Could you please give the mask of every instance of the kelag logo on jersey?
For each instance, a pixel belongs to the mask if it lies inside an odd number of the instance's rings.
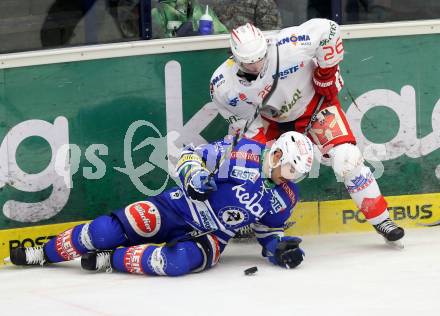
[[[306,34],[304,35],[299,35],[293,34],[289,37],[286,37],[278,41],[277,44],[279,46],[283,45],[287,43],[292,43],[295,47],[299,42],[300,44],[301,45],[311,45],[311,41],[310,36]]]
[[[262,216],[266,212],[260,202],[263,197],[267,192],[267,190],[264,185],[264,183],[261,184],[261,191],[257,193],[252,194],[248,193],[245,187],[245,183],[232,187],[232,191],[235,191],[235,196],[238,200],[245,208],[247,210],[253,215],[258,218]]]
[[[220,210],[219,215],[219,217],[228,229],[229,228],[234,227],[239,225],[249,220],[249,216],[245,209],[239,208],[235,206],[229,206],[231,207],[226,207]]]
[[[301,62],[301,63],[288,68],[283,70],[279,71],[278,75],[279,79],[281,79],[282,80],[287,78],[289,74],[292,74],[304,67],[304,62]],[[275,74],[272,76],[274,80],[275,79],[277,74]]]

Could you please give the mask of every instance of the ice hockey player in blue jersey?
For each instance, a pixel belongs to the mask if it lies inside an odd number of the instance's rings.
[[[122,272],[152,275],[163,275],[176,276],[208,269],[216,264],[228,241],[244,226],[251,225],[262,248],[262,254],[274,264],[287,268],[294,268],[302,262],[304,253],[300,246],[301,238],[284,236],[284,227],[298,199],[297,182],[310,171],[313,158],[313,145],[307,137],[297,132],[287,132],[279,137],[269,150],[262,144],[243,137],[234,147],[231,140],[227,139],[194,148],[190,146],[183,149],[176,170],[182,184],[145,200],[133,203],[108,215],[102,215],[89,223],[79,225],[67,230],[50,240],[43,247],[16,248],[11,250],[10,259],[14,265],[40,265],[70,260],[81,257],[82,268],[89,270],[106,270],[111,269]]]

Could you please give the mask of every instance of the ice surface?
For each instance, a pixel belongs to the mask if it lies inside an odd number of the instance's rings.
[[[260,250],[258,244],[231,244],[225,251],[219,264],[211,270],[178,278],[141,276],[118,273],[100,273],[92,274],[81,271],[79,261],[64,263],[47,267],[20,268],[8,266],[0,269],[0,315],[140,315],[144,316],[173,315],[233,316],[240,315],[348,315],[352,316],[365,315],[373,316],[386,315],[439,315],[440,265],[440,227],[407,230],[404,250],[390,248],[376,233],[306,236],[302,245],[307,257],[302,265],[290,271],[272,265],[260,256]],[[257,265],[259,271],[253,276],[245,276],[242,270]]]

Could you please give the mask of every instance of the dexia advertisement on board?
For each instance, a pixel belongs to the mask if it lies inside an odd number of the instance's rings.
[[[191,143],[196,145],[222,138],[227,132],[227,123],[219,116],[215,107],[209,100],[209,80],[213,71],[227,56],[226,49],[211,50],[129,57],[5,69],[0,71],[0,229],[90,219],[148,196],[154,195],[175,184],[172,170],[181,147]],[[373,170],[385,195],[397,195],[438,192],[440,173],[440,103],[438,76],[440,65],[435,58],[438,53],[438,35],[349,40],[345,41],[346,56],[342,68],[346,86],[341,93],[341,100],[363,151]],[[309,178],[300,183],[302,201],[340,200],[349,198],[342,184],[338,182],[330,169],[318,163],[314,167]],[[356,210],[348,208],[340,211],[346,221],[355,221]],[[292,99],[298,96],[297,89],[292,89]]]

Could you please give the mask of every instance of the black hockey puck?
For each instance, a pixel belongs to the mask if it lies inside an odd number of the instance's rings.
[[[259,269],[255,266],[244,270],[244,274],[247,275],[254,275],[258,270]]]

